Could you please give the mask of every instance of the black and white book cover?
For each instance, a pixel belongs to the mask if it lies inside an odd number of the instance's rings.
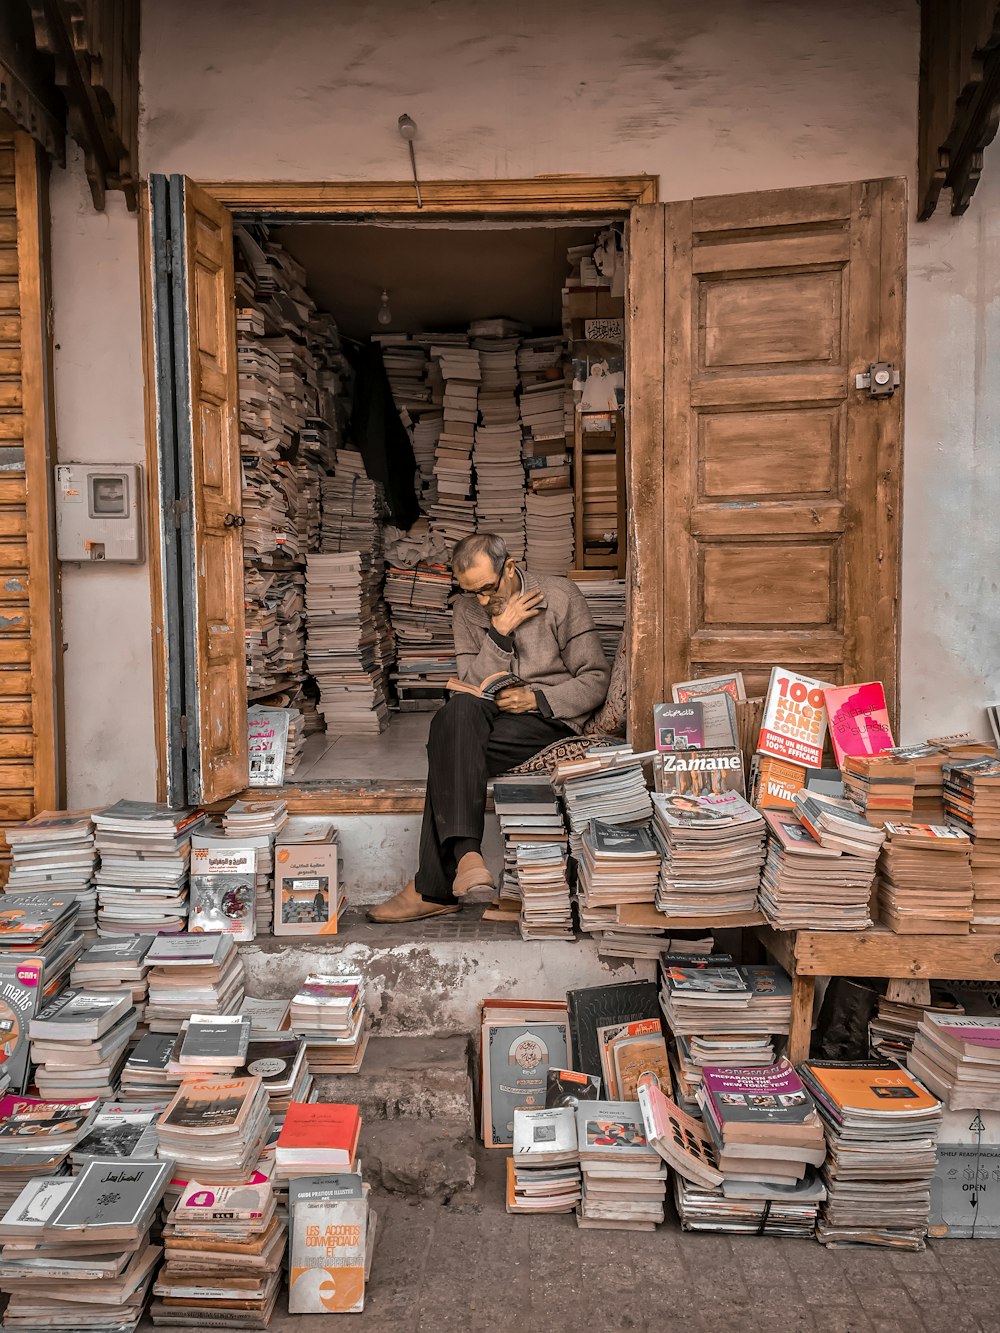
[[[68,990],[44,1007],[30,1022],[29,1030],[32,1040],[66,1041],[70,1040],[95,1041],[118,1022],[133,1007],[130,993],[105,993],[86,991]]]
[[[235,941],[230,934],[196,934],[192,935],[157,935],[145,958],[151,967],[191,966],[219,966],[235,947]]]
[[[75,1187],[47,1224],[55,1232],[79,1231],[85,1228],[145,1228],[161,1200],[173,1171],[173,1164],[167,1161],[137,1160],[126,1162],[116,1159],[92,1159],[85,1164],[76,1179]]]
[[[346,1172],[327,1175],[294,1178],[289,1181],[289,1210],[293,1209],[299,1201],[307,1202],[319,1200],[363,1197],[363,1183],[361,1174],[357,1172]]]
[[[156,1152],[157,1137],[155,1127],[158,1118],[168,1103],[152,1104],[120,1103],[109,1102],[102,1106],[85,1137],[72,1149],[74,1163],[83,1159],[140,1158],[152,1159]]]
[[[241,1065],[245,1059],[250,1038],[251,1023],[248,1018],[238,1015],[203,1016],[192,1015],[182,1039],[178,1060],[181,1065],[190,1064],[211,1067],[216,1064],[235,1067]]]
[[[56,1209],[62,1205],[75,1183],[73,1178],[65,1176],[35,1178],[26,1184],[13,1204],[0,1220],[0,1237],[5,1238],[12,1235],[30,1235],[40,1230],[50,1219]]]
[[[148,1033],[141,1038],[131,1053],[127,1062],[128,1070],[137,1072],[166,1070],[180,1040],[179,1034],[173,1033]]]

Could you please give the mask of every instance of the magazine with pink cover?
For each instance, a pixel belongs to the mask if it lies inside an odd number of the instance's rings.
[[[842,766],[845,755],[873,756],[893,747],[893,740],[882,682],[869,682],[861,684],[827,688],[823,692],[828,716],[831,740],[838,766]]]

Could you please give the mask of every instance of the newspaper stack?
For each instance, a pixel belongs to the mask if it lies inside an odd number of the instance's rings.
[[[96,935],[96,891],[94,887],[96,856],[92,811],[42,812],[25,823],[8,828],[5,833],[11,852],[11,864],[5,892],[16,894],[49,893],[54,891],[74,897],[78,905],[77,928],[89,939]]]
[[[172,1168],[168,1162],[129,1160],[126,1170],[118,1157],[91,1158],[77,1176],[33,1181],[25,1187],[0,1223],[0,1238],[3,1242],[0,1288],[10,1296],[4,1315],[5,1326],[40,1330],[113,1328],[123,1333],[138,1326],[161,1251],[151,1243],[150,1230],[165,1193]],[[41,1254],[29,1247],[43,1244]]]
[[[112,993],[128,996],[136,1009],[137,1033],[141,1036],[145,1031],[145,1011],[147,995],[147,974],[149,965],[145,958],[153,940],[151,935],[121,935],[98,940],[91,944],[72,967],[70,982],[74,989],[89,992]]]
[[[897,933],[968,934],[974,913],[973,878],[970,860],[971,840],[961,829],[937,825],[920,825],[886,822],[883,826],[885,837],[878,864],[878,899],[880,920]]]
[[[432,711],[446,700],[445,684],[457,671],[449,600],[452,586],[451,572],[445,565],[420,562],[411,568],[391,563],[387,569],[384,594],[396,640],[394,681],[402,710],[408,711]]]
[[[377,613],[381,573],[370,554],[352,549],[341,554],[310,554],[307,559],[308,666],[320,690],[319,709],[331,734],[379,734],[388,723],[388,710],[385,693],[385,671]]]
[[[481,375],[479,352],[468,345],[468,338],[462,334],[461,341],[434,343],[429,350],[438,363],[443,385],[443,411],[442,428],[436,447],[434,468],[437,499],[429,512],[431,531],[442,538],[450,550],[461,538],[475,531],[475,513],[473,497],[472,456],[478,412],[478,398]]]
[[[817,1104],[827,1140],[828,1154],[822,1175],[828,1193],[818,1221],[817,1237],[822,1243],[857,1242],[922,1251],[928,1226],[931,1181],[936,1165],[936,1142],[942,1119],[942,1103],[894,1061],[880,1060],[845,1062],[811,1060],[800,1066],[801,1079]]]
[[[229,1014],[238,1012],[244,996],[244,968],[232,934],[201,934],[178,937],[160,936],[153,941],[145,960],[149,967],[146,1020],[151,1033],[177,1033],[191,1013],[208,1014]]]
[[[215,1077],[193,1076],[183,1079],[158,1124],[158,1156],[174,1164],[173,1175],[181,1180],[199,1179],[210,1184],[238,1184],[247,1182],[273,1129],[267,1094],[260,1077]]]
[[[859,930],[871,925],[870,902],[875,862],[871,849],[866,847],[863,855],[849,853],[836,846],[824,846],[791,810],[766,810],[764,814],[768,829],[767,857],[760,883],[760,906],[770,923],[781,929],[820,929]],[[869,826],[881,838],[881,831]]]
[[[717,918],[754,911],[761,866],[764,856],[764,819],[734,790],[721,793],[696,796],[674,792],[653,794],[654,828],[663,856],[655,906],[669,917],[708,915]]]
[[[36,1065],[35,1079],[38,1090],[44,1098],[57,1101],[79,1100],[91,1097],[111,1098],[114,1094],[120,1070],[125,1061],[128,1045],[137,1025],[137,1012],[129,994],[66,990],[30,1020],[31,1058]]]
[[[186,928],[187,886],[191,834],[204,822],[204,812],[192,809],[173,810],[162,804],[124,800],[93,815],[96,832],[96,847],[101,859],[97,880],[99,934],[103,935],[176,933]]]
[[[271,1182],[208,1187],[196,1180],[189,1180],[171,1210],[163,1230],[164,1263],[157,1276],[150,1313],[153,1325],[204,1327],[219,1322],[234,1328],[265,1328],[269,1322],[281,1287],[288,1223],[278,1215]]]
[[[306,1057],[310,1072],[314,1075],[326,1073],[356,1073],[360,1069],[369,1038],[370,1019],[364,996],[364,980],[359,974],[329,975],[309,974],[292,1000],[290,1014],[290,1029],[307,1043]]]
[[[481,533],[495,533],[504,539],[510,556],[520,563],[525,555],[524,503],[525,475],[521,455],[521,430],[517,399],[518,375],[516,361],[518,342],[517,337],[474,337],[473,346],[479,353],[481,376],[478,395],[479,423],[476,428],[473,458],[476,476],[476,530]]]
[[[573,1211],[581,1201],[582,1189],[576,1110],[572,1105],[539,1109],[515,1107],[513,1114],[513,1152],[507,1163],[507,1187],[506,1212],[514,1214],[547,1214]]]
[[[560,761],[554,767],[553,784],[563,797],[571,832],[570,845],[572,854],[579,859],[583,833],[591,819],[597,818],[609,824],[624,826],[649,824],[653,811],[642,766],[652,755],[634,753],[630,745],[623,744],[591,748],[582,758]]]
[[[972,927],[978,933],[1000,931],[1000,758],[993,756],[945,764],[943,768],[945,812],[948,824],[964,832],[972,839],[971,864],[973,883],[973,908]]]
[[[223,823],[225,836],[242,846],[253,846],[256,851],[256,922],[258,934],[270,933],[273,922],[273,894],[274,848],[277,836],[288,821],[287,804],[283,799],[236,801],[225,812]]]
[[[580,1100],[577,1107],[578,1146],[582,1173],[582,1198],[576,1214],[580,1228],[651,1231],[663,1220],[667,1170],[658,1153],[648,1142],[638,1102]]]

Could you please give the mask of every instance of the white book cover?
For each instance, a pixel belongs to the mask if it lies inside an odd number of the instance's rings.
[[[288,1312],[292,1314],[361,1312],[364,1307],[366,1240],[368,1204],[366,1199],[302,1200],[294,1206],[290,1223],[290,1250]]]
[[[277,787],[283,784],[288,741],[289,711],[285,709],[267,709],[252,706],[248,712],[249,787]]]

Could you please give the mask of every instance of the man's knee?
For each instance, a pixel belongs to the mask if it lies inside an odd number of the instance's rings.
[[[482,701],[473,695],[457,694],[452,696],[444,706],[433,714],[429,734],[431,740],[439,739],[447,735],[481,726],[486,719],[486,713]]]

